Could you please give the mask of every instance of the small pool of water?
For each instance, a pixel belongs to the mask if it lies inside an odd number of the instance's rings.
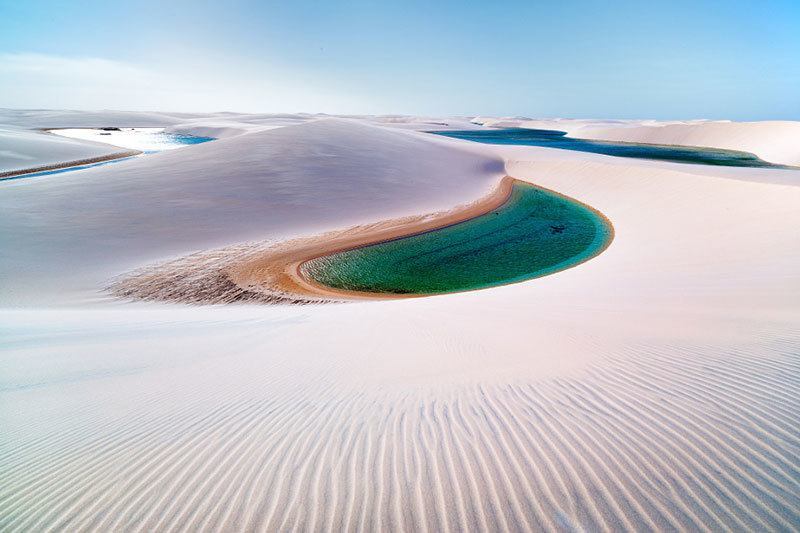
[[[72,129],[63,129],[49,130],[54,134],[67,137],[106,143],[125,148],[151,153],[180,148],[189,145],[198,144],[214,140],[213,138],[164,132],[164,128],[74,128]]]
[[[598,254],[609,244],[613,234],[611,226],[604,217],[584,204],[523,182],[515,182],[508,201],[489,213],[451,226],[329,255],[306,262],[300,268],[304,276],[323,285],[343,290],[387,294],[436,294],[486,288],[535,278],[574,266]]]
[[[432,131],[428,133],[490,144],[537,146],[595,153],[621,157],[670,161],[674,162],[726,166],[774,168],[791,168],[786,166],[769,163],[748,152],[700,147],[633,143],[591,140],[568,137],[563,131],[517,128],[487,129],[448,131]]]

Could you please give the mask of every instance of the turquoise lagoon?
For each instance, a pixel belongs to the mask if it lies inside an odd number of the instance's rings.
[[[515,182],[508,200],[498,208],[488,213],[463,222],[418,234],[362,247],[314,259],[303,264],[301,270],[304,276],[323,285],[342,290],[396,295],[435,294],[479,289],[517,282],[547,275],[576,265],[598,254],[610,243],[613,233],[610,223],[599,213],[579,202],[523,182]]]

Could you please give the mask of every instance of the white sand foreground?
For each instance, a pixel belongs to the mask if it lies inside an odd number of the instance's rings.
[[[242,130],[222,140],[70,174],[0,183],[0,225],[11,243],[0,260],[0,343],[0,531],[321,530],[689,530],[786,531],[800,528],[800,191],[800,171],[703,167],[528,147],[492,147],[416,133],[413,119],[394,129],[373,119],[303,121],[276,129]],[[598,209],[613,222],[617,236],[609,249],[591,261],[552,276],[489,290],[420,299],[303,306],[192,306],[119,302],[101,291],[109,279],[143,265],[248,241],[275,241],[392,217],[444,209],[482,196],[505,173],[569,195]]]

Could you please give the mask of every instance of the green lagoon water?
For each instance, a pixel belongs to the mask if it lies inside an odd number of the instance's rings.
[[[573,266],[599,253],[612,238],[612,229],[605,219],[585,205],[531,185],[517,182],[513,187],[509,200],[497,209],[487,214],[447,227],[326,256],[305,263],[302,268],[305,275],[321,284],[340,289],[389,294],[431,294],[453,292],[491,287],[539,277]]]

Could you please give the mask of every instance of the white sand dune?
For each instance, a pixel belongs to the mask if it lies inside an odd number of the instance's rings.
[[[385,129],[349,120],[325,119],[314,122],[255,132],[121,162],[112,166],[84,170],[65,179],[37,179],[5,183],[0,194],[0,221],[16,251],[0,264],[0,278],[13,287],[19,304],[51,303],[71,298],[74,290],[103,288],[110,278],[127,270],[162,259],[212,247],[256,239],[279,240],[381,219],[442,210],[484,195],[504,173],[500,157],[482,155],[471,146],[420,133]]]
[[[800,171],[712,168],[635,160],[536,148],[483,146],[342,120],[326,120],[236,136],[105,168],[0,185],[0,222],[14,244],[2,257],[0,399],[0,531],[81,530],[700,530],[795,531],[800,523],[800,270]],[[99,295],[106,278],[151,262],[248,240],[274,240],[450,206],[481,196],[504,172],[585,201],[609,217],[617,234],[609,250],[587,263],[548,277],[490,290],[420,299],[316,306],[191,306],[115,302]],[[779,172],[780,182],[763,182],[765,172]]]

